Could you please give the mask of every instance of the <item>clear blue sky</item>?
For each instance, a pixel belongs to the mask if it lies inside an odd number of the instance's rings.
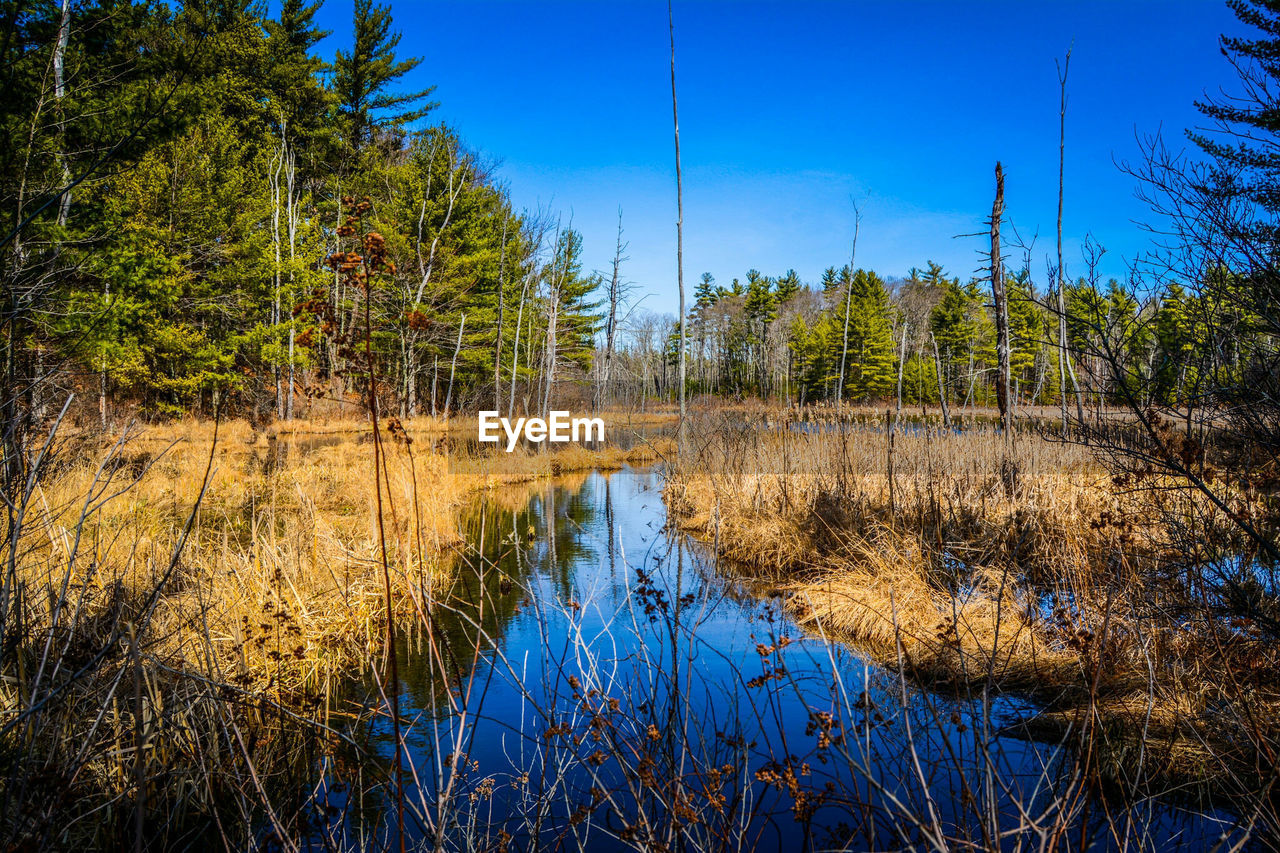
[[[1135,182],[1114,164],[1137,155],[1136,135],[1158,131],[1182,147],[1184,129],[1198,122],[1192,101],[1233,81],[1216,43],[1220,33],[1243,31],[1223,2],[1173,0],[1134,2],[894,2],[742,3],[677,1],[674,6],[685,205],[685,283],[689,290],[705,270],[724,284],[753,267],[774,276],[794,267],[804,281],[816,282],[825,267],[848,261],[853,218],[850,195],[864,208],[857,263],[895,277],[932,259],[965,278],[977,267],[982,240],[954,236],[980,230],[991,205],[994,163],[1004,161],[1008,213],[1025,237],[1039,231],[1034,272],[1043,281],[1045,256],[1053,250],[1057,184],[1058,88],[1054,61],[1072,45],[1067,133],[1065,236],[1069,273],[1082,271],[1080,245],[1088,232],[1108,249],[1106,272],[1118,275],[1150,242],[1138,223],[1152,219],[1134,195]],[[456,126],[470,145],[496,161],[518,207],[551,207],[584,234],[588,270],[609,267],[619,206],[631,259],[624,270],[650,310],[676,310],[675,216],[676,212],[666,4],[662,2],[497,3],[473,2],[392,2],[402,53],[424,58],[404,88],[436,85],[440,107],[430,118]],[[350,40],[351,0],[327,0],[319,21],[334,33],[320,48],[327,57]]]

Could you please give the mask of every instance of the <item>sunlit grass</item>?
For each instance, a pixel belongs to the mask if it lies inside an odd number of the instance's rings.
[[[1237,687],[1277,657],[1247,625],[1219,635],[1201,620],[1212,617],[1164,567],[1183,559],[1164,538],[1159,513],[1172,511],[1116,484],[1087,448],[1030,431],[1019,433],[1011,446],[993,429],[899,431],[891,455],[882,417],[860,428],[816,432],[748,427],[711,418],[698,431],[703,440],[682,461],[667,484],[667,502],[680,526],[714,545],[720,557],[785,592],[791,612],[810,630],[849,643],[879,663],[938,689],[967,690],[977,686],[1035,695],[1044,710],[1035,724],[1042,732],[1107,726],[1114,744],[1148,741],[1151,766],[1201,779],[1234,772],[1235,742],[1257,737],[1257,725],[1273,726],[1280,715],[1280,696]]]

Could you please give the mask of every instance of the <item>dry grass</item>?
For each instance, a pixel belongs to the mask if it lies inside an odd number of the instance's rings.
[[[120,437],[113,445],[92,434],[69,437],[33,493],[16,560],[0,704],[5,720],[25,723],[0,741],[0,752],[13,755],[32,782],[0,784],[6,803],[41,802],[41,807],[3,816],[17,837],[60,831],[66,844],[107,844],[128,821],[102,821],[102,808],[180,824],[183,812],[205,817],[232,804],[269,802],[263,779],[315,772],[299,739],[311,727],[347,714],[346,687],[383,657],[388,604],[404,619],[423,618],[452,580],[450,547],[459,541],[456,511],[476,490],[654,457],[654,448],[510,455],[484,461],[457,454],[440,424],[422,418],[407,425],[408,443],[385,432],[384,516],[392,592],[387,602],[376,530],[372,443],[367,423],[299,423],[260,432],[241,422],[212,423],[187,421]],[[49,706],[32,699],[52,693],[59,699]]]
[[[804,432],[713,420],[694,432],[703,437],[669,481],[666,494],[673,518],[685,529],[712,543],[720,555],[787,592],[790,610],[810,629],[843,639],[880,663],[936,687],[967,690],[979,684],[1037,696],[1045,709],[1036,724],[1041,731],[1105,730],[1116,755],[1132,755],[1133,739],[1146,740],[1149,767],[1200,777],[1227,772],[1254,744],[1269,741],[1280,717],[1280,697],[1252,686],[1277,666],[1276,654],[1248,630],[1208,628],[1187,590],[1164,569],[1170,552],[1149,502],[1119,489],[1086,448],[1020,433],[1011,452],[995,431],[978,428],[959,433],[919,428],[894,436],[891,493],[889,445],[884,429]]]
[[[802,624],[848,639],[880,661],[900,666],[914,678],[932,685],[958,688],[991,680],[1005,689],[1034,690],[1070,682],[1078,673],[1078,658],[1057,645],[1026,612],[1026,607],[1003,574],[989,570],[975,572],[965,590],[953,595],[924,580],[919,553],[867,545],[846,569],[794,585],[791,604]]]
[[[175,650],[186,666],[213,667],[212,676],[230,673],[246,683],[269,681],[278,689],[320,684],[366,660],[379,647],[385,607],[377,548],[370,433],[365,425],[295,422],[287,428],[256,432],[243,422],[222,424],[206,484],[203,478],[215,434],[212,423],[182,422],[147,430],[124,443],[111,489],[130,483],[126,492],[96,509],[91,518],[93,559],[70,561],[68,544],[99,469],[99,457],[88,453],[41,487],[38,497],[47,510],[22,567],[27,577],[49,583],[69,561],[76,563],[72,583],[103,587],[118,583],[135,592],[152,588],[155,568],[167,562],[189,513],[200,504],[181,562],[180,576],[164,596]],[[609,446],[596,451],[575,445],[553,453],[503,453],[476,457],[431,444],[443,431],[439,423],[423,417],[404,425],[412,444],[387,438],[385,516],[395,606],[405,614],[424,613],[430,598],[450,582],[442,555],[459,537],[455,510],[476,490],[556,476],[566,472],[654,461],[666,445],[642,444],[627,452]],[[210,648],[198,648],[206,635]]]
[[[244,423],[223,424],[212,452],[213,425],[187,423],[149,431],[127,443],[113,489],[136,477],[125,493],[99,507],[90,520],[95,551],[92,561],[75,561],[93,572],[84,582],[142,593],[155,583],[155,567],[167,564],[188,514],[200,503],[178,572],[163,596],[167,623],[156,627],[172,641],[177,661],[249,684],[270,682],[277,691],[323,683],[377,649],[386,605],[376,568],[370,443],[350,431],[323,445],[253,432]],[[462,495],[462,485],[449,475],[442,460],[429,454],[411,463],[407,454],[397,453],[388,462],[390,541],[398,585],[397,607],[412,608],[439,585],[438,554],[454,536],[451,512]],[[99,463],[91,457],[64,469],[41,489],[41,499],[51,511],[43,521],[48,544],[24,560],[24,569],[53,576],[71,559],[65,544],[79,519],[80,500],[93,489]],[[211,460],[208,483],[203,475]]]
[[[1098,541],[1084,520],[1114,506],[1102,473],[1079,448],[1021,439],[1019,485],[1009,492],[999,476],[1004,441],[994,433],[903,435],[895,436],[894,507],[890,510],[886,436],[871,432],[811,434],[780,431],[708,442],[668,485],[668,502],[683,527],[716,542],[721,555],[772,577],[793,594],[789,600],[803,622],[853,641],[887,664],[902,659],[914,671],[934,681],[970,682],[993,675],[1008,686],[1061,685],[1076,661],[1038,625],[1020,583],[1027,574],[1057,571],[1066,584],[1078,579]],[[961,561],[970,568],[961,578],[951,569]]]
[[[24,719],[3,744],[29,782],[15,802],[43,802],[34,815],[3,815],[15,838],[62,831],[62,846],[119,842],[121,821],[103,822],[103,811],[174,821],[273,801],[264,788],[313,774],[316,754],[302,732],[354,710],[340,703],[345,681],[382,657],[388,604],[376,536],[371,444],[367,424],[301,422],[260,432],[243,423],[222,424],[184,422],[134,435],[110,452],[93,434],[71,440],[34,493],[16,564],[18,582],[0,696],[8,720]],[[1166,544],[1137,522],[1142,506],[1117,490],[1085,449],[1021,435],[1012,477],[1003,437],[977,428],[961,435],[923,431],[896,435],[891,476],[885,434],[869,430],[808,433],[762,428],[736,413],[691,424],[694,447],[666,487],[670,517],[789,594],[789,607],[804,625],[847,641],[881,664],[941,689],[963,692],[982,686],[1034,694],[1045,708],[1036,724],[1044,731],[1083,733],[1091,766],[1120,778],[1132,763],[1135,731],[1145,735],[1145,766],[1200,777],[1247,759],[1243,748],[1276,718],[1275,655],[1239,631],[1225,640],[1186,618],[1185,600],[1172,599],[1154,570]],[[410,443],[387,436],[384,502],[393,608],[408,621],[427,615],[452,578],[458,509],[482,491],[520,502],[504,485],[673,457],[670,439],[637,442],[634,448],[479,455],[442,423],[418,418],[403,427]],[[46,711],[32,698],[67,689]],[[276,821],[256,813],[243,828]],[[330,757],[336,731],[321,730]],[[16,772],[0,793],[14,795]]]

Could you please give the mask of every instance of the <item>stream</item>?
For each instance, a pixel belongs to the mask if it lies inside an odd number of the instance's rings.
[[[432,621],[401,638],[398,658],[400,714],[404,731],[404,827],[409,841],[439,849],[632,849],[639,847],[740,850],[895,849],[934,846],[939,836],[1008,849],[1060,834],[1070,849],[1202,849],[1238,833],[1231,815],[1185,797],[1136,800],[1109,793],[1072,794],[1075,808],[1064,816],[1062,802],[1074,764],[1066,748],[1017,735],[1018,724],[1036,710],[1016,697],[944,696],[914,687],[843,646],[797,628],[778,598],[716,563],[707,547],[667,528],[658,466],[569,476],[531,486],[510,486],[477,496],[460,521],[467,542],[452,559],[452,585]],[[313,798],[316,814],[313,848],[394,849],[396,810],[393,786],[368,782],[374,774],[327,760]],[[365,731],[381,772],[388,772],[395,752],[389,719],[382,713]],[[366,685],[359,701],[378,707],[377,685]]]

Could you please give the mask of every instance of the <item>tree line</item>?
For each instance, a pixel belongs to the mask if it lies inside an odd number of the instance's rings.
[[[905,403],[974,406],[995,405],[996,329],[990,279],[953,277],[931,260],[902,279],[885,278],[871,270],[829,266],[817,284],[802,283],[794,270],[772,277],[752,269],[725,287],[705,272],[697,286],[688,320],[689,392],[734,397],[758,396],[798,405],[828,402],[870,403],[895,396],[900,378]],[[1216,311],[1206,298],[1177,283],[1145,296],[1116,279],[1099,283],[1094,260],[1089,273],[1064,286],[1068,360],[1067,399],[1107,404],[1129,389],[1154,403],[1173,404],[1196,394],[1202,366],[1196,360]],[[1056,290],[1038,284],[1027,266],[1004,278],[1009,310],[1011,391],[1016,405],[1057,405],[1063,392],[1058,362]],[[621,357],[634,386],[616,391],[630,399],[641,392],[634,382],[644,382],[651,398],[671,398],[678,345],[674,318],[640,314],[630,322]],[[1128,372],[1123,377],[1106,368],[1100,354],[1108,348],[1116,353]]]
[[[0,120],[10,144],[0,151],[0,196],[6,235],[0,250],[4,422],[19,432],[53,415],[70,392],[104,425],[122,411],[154,417],[231,410],[260,419],[296,417],[321,405],[352,408],[371,381],[359,335],[371,334],[377,387],[386,410],[409,415],[485,407],[534,413],[559,404],[640,404],[679,398],[678,320],[630,307],[621,214],[613,264],[604,273],[584,270],[582,235],[547,211],[518,211],[490,165],[449,126],[430,122],[432,90],[405,91],[402,85],[421,60],[404,55],[388,8],[356,0],[350,42],[326,60],[317,54],[319,1],[285,0],[273,18],[251,0],[199,0],[183,4],[46,1],[0,3],[5,84],[0,90]],[[789,404],[876,401],[899,393],[910,404],[988,405],[996,399],[1001,370],[992,276],[959,279],[932,262],[896,280],[854,266],[853,259],[807,284],[792,270],[770,277],[754,269],[724,285],[704,273],[686,315],[687,394],[754,395]],[[1205,383],[1244,378],[1258,343],[1241,342],[1261,325],[1250,258],[1232,257],[1147,283],[1099,279],[1100,248],[1087,244],[1081,276],[1068,280],[1059,261],[1037,282],[1029,249],[1017,271],[999,276],[1008,322],[1008,386],[1015,405],[1128,401],[1176,407],[1203,396]],[[348,208],[363,203],[363,226],[384,238],[388,264],[368,287],[351,287],[335,267]],[[1220,162],[1239,162],[1236,154],[1200,141]],[[1206,174],[1227,183],[1229,169]]]
[[[28,424],[48,418],[72,391],[105,423],[120,412],[137,412],[150,417],[229,410],[259,418],[294,418],[321,400],[343,407],[368,387],[360,319],[369,308],[378,388],[391,412],[437,413],[482,399],[499,407],[546,408],[560,378],[580,376],[590,368],[603,315],[592,298],[603,278],[583,271],[581,234],[544,211],[518,211],[487,163],[449,126],[430,122],[432,90],[405,91],[402,84],[420,60],[402,55],[389,9],[356,0],[350,43],[327,60],[317,56],[319,2],[284,0],[274,18],[251,0],[198,0],[171,7],[158,3],[0,3],[5,77],[0,106],[6,140],[0,188],[6,232],[0,266],[4,287],[4,382],[9,416]],[[352,202],[367,204],[364,225],[384,238],[389,263],[369,288],[352,287],[330,261],[343,250],[341,233]]]

